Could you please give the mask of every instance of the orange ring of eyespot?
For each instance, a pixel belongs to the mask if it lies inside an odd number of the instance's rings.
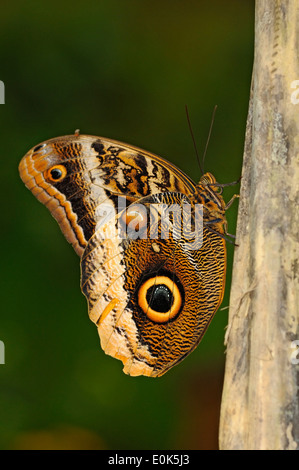
[[[138,303],[139,305],[150,320],[159,323],[164,323],[175,317],[178,313],[181,307],[182,303],[182,297],[179,288],[173,280],[166,276],[156,276],[149,279],[143,283],[138,292]],[[173,296],[173,303],[170,310],[166,312],[158,312],[152,309],[149,305],[147,301],[146,296],[148,289],[153,286],[157,286],[162,284],[166,285],[171,292]]]
[[[65,177],[67,175],[67,171],[64,165],[55,165],[47,170],[45,173],[45,177],[52,182],[56,183],[62,181]],[[57,169],[61,171],[61,176],[57,179],[53,178],[51,174],[52,171]]]

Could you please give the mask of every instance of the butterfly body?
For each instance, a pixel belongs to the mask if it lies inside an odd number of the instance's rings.
[[[127,144],[99,137],[75,134],[48,140],[30,150],[23,158],[19,167],[21,177],[25,184],[40,201],[47,206],[59,224],[63,233],[80,257],[81,267],[81,288],[88,301],[90,319],[97,325],[103,350],[124,363],[124,372],[131,375],[160,376],[184,358],[197,346],[222,300],[224,291],[226,267],[226,249],[223,235],[226,231],[225,204],[213,175],[206,173],[197,185],[183,172],[163,158]],[[203,222],[201,243],[190,250],[187,233],[169,232],[166,238],[160,237],[166,223],[160,212],[161,207],[183,208],[188,204],[193,210],[198,203],[203,205]],[[134,222],[139,235],[137,239],[128,235],[128,230]],[[194,227],[195,218],[189,215],[190,226]],[[174,215],[169,218],[175,228]],[[152,237],[152,230],[156,231],[157,237]],[[120,203],[125,205],[118,211]],[[121,226],[123,235],[119,236]]]

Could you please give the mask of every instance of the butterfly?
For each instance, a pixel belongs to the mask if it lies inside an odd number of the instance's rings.
[[[223,299],[226,270],[226,245],[227,224],[225,212],[232,202],[225,204],[221,187],[211,173],[205,173],[197,184],[173,164],[159,156],[130,145],[106,138],[80,134],[77,130],[75,134],[54,138],[41,143],[29,151],[20,162],[19,169],[21,178],[37,199],[45,205],[59,224],[62,231],[81,259],[81,290],[87,299],[90,318],[97,326],[102,348],[106,353],[122,361],[124,372],[132,376],[161,376],[193,351],[199,343]],[[202,238],[190,248],[190,230],[197,226],[194,210],[199,205],[202,209],[202,225],[198,232]],[[183,216],[179,209],[191,207],[184,220],[188,222],[189,232],[181,233]],[[179,212],[165,215],[165,207],[177,207]]]

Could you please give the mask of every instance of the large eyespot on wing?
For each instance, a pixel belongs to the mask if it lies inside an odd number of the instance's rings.
[[[225,245],[220,237],[204,229],[204,242],[200,250],[186,250],[186,240],[175,240],[170,236],[167,240],[137,239],[129,239],[123,240],[113,236],[116,221],[110,221],[110,226],[104,229],[111,235],[106,239],[102,231],[96,232],[90,240],[83,255],[81,265],[82,276],[81,287],[88,300],[90,318],[97,325],[102,348],[106,353],[122,361],[124,365],[124,372],[130,375],[160,376],[192,352],[201,339],[222,299],[224,287],[225,263]]]
[[[144,280],[138,289],[138,304],[139,306],[147,317],[154,322],[159,323],[165,323],[176,317],[180,311],[183,305],[184,292],[183,288],[180,289],[178,284],[171,275],[158,275],[152,274],[148,279]]]

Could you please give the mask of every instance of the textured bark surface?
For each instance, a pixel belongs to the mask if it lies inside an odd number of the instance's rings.
[[[227,331],[227,353],[224,386],[222,399],[219,440],[221,449],[299,449],[299,261],[299,41],[299,2],[295,0],[256,0],[255,50],[251,96],[248,115],[236,242],[239,246],[235,250],[229,319]]]

